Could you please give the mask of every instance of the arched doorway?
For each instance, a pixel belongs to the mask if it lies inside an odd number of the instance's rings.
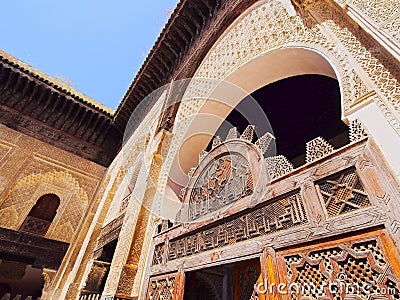
[[[41,196],[31,210],[23,223],[20,228],[20,231],[26,232],[32,234],[44,236],[46,233],[57,212],[57,210],[60,204],[60,200],[58,196],[54,194],[46,194]]]

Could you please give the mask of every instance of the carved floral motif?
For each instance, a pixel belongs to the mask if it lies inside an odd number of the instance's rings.
[[[217,158],[211,161],[199,175],[191,192],[189,203],[189,218],[192,220],[217,210],[224,206],[249,195],[253,193],[253,181],[251,173],[249,169],[249,165],[245,157],[236,153],[230,153]]]

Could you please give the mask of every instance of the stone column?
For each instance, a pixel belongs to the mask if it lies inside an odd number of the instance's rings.
[[[157,189],[158,181],[163,161],[162,150],[165,133],[161,131],[155,139],[157,147],[154,147],[156,150],[151,157],[152,158],[148,172],[148,178],[146,178],[146,182],[147,182],[136,224],[130,244],[126,259],[121,271],[115,296],[123,298],[131,297],[136,276],[137,275],[141,256],[143,251],[148,251],[146,237],[149,221],[151,221],[151,212],[150,212]],[[140,270],[140,274],[142,274],[144,270]]]
[[[139,173],[134,190],[131,197],[137,197],[137,199],[130,199],[120,234],[118,242],[111,265],[105,288],[102,297],[114,297],[129,298],[133,292],[133,287],[138,273],[142,274],[144,270],[138,270],[140,263],[140,259],[143,251],[148,251],[146,236],[148,225],[152,218],[150,211],[157,188],[158,180],[163,160],[161,153],[165,136],[165,132],[161,132],[155,137],[153,146],[151,148],[153,152],[147,154],[148,164],[144,163]]]
[[[145,195],[145,191],[142,187],[138,188],[135,187],[128,204],[116,247],[111,264],[109,273],[105,287],[102,295],[108,297],[114,296],[117,294],[125,294],[120,292],[121,288],[121,283],[120,285],[121,278],[134,278],[136,273],[137,266],[127,264],[127,260],[133,240],[135,240],[134,236],[136,231],[137,224],[143,216],[141,213],[141,199],[143,199]],[[143,164],[139,173],[137,182],[144,182],[147,178],[147,171],[145,165]],[[125,290],[129,288],[124,288]]]

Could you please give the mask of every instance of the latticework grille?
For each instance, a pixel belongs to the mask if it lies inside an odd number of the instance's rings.
[[[151,279],[150,281],[147,300],[172,300],[173,298],[174,292],[173,294],[175,277],[166,277],[168,278],[158,279]]]
[[[313,252],[309,255],[312,260],[320,260],[323,264],[324,269],[326,273],[332,274],[333,268],[332,262],[331,262],[330,258],[339,256],[343,254],[343,250],[339,248],[334,248],[330,249]]]
[[[322,180],[317,183],[321,194],[323,198],[325,207],[329,217],[332,217],[358,209],[366,207],[371,205],[370,201],[354,169],[351,169]]]
[[[370,239],[359,242],[355,241],[341,244],[335,247],[329,247],[313,251],[309,250],[304,250],[300,251],[294,255],[283,256],[286,268],[286,275],[288,286],[297,287],[289,289],[292,299],[299,299],[302,297],[309,297],[312,299],[343,299],[347,298],[362,299],[399,299],[399,287],[400,281],[396,277],[390,264],[383,252],[377,239]]]
[[[297,281],[303,289],[302,296],[308,297],[312,297],[313,299],[317,299],[325,294],[324,289],[320,287],[322,287],[326,280],[324,276],[322,276],[318,266],[313,266],[306,262],[303,267],[297,269]],[[294,293],[293,296],[297,296]]]
[[[378,285],[380,275],[377,271],[373,270],[367,258],[354,258],[350,256],[344,261],[338,263],[340,269],[342,273],[342,281],[346,284],[347,290],[347,294],[351,294],[360,296],[365,299],[368,299],[369,294],[380,295],[380,289]],[[363,288],[368,286],[369,284],[370,288]]]

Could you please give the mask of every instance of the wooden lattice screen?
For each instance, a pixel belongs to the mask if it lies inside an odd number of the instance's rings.
[[[265,266],[269,271],[275,273],[276,277],[271,281],[272,276],[262,284],[254,294],[258,296],[267,296],[267,299],[274,297],[278,299],[363,299],[400,299],[400,257],[392,240],[383,229],[365,233],[349,237],[331,240],[326,242],[294,248],[277,252],[276,254],[269,254],[269,265]]]
[[[256,260],[246,261],[234,267],[233,271],[234,293],[234,300],[249,300],[251,297],[254,289],[254,285],[260,275],[260,264],[259,259],[254,259]]]

